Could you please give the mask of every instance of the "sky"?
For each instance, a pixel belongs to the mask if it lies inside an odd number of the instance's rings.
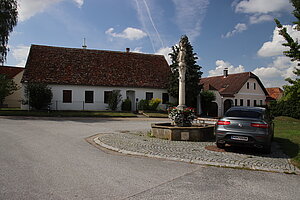
[[[127,48],[134,52],[153,54],[161,54],[165,56],[167,61],[171,63],[168,54],[172,51],[171,47],[179,43],[181,35],[187,35],[192,46],[198,58],[197,63],[202,67],[203,77],[222,75],[224,68],[228,68],[230,73],[251,72],[257,75],[266,87],[281,87],[287,84],[285,78],[295,78],[293,71],[297,64],[292,62],[282,52],[286,49],[282,45],[285,41],[279,33],[273,18],[278,18],[294,39],[300,39],[300,31],[294,30],[292,22],[296,20],[291,13],[294,9],[288,0],[18,0],[19,10],[18,23],[9,37],[9,51],[5,65],[24,67],[31,44],[76,48],[82,48],[84,37],[88,49],[93,49],[117,51],[123,51]]]

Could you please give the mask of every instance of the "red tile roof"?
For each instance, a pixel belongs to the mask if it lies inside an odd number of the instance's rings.
[[[200,83],[205,91],[208,90],[217,90],[223,96],[234,96],[234,94],[238,93],[243,86],[248,80],[250,78],[255,78],[267,96],[268,94],[265,88],[258,77],[252,73],[250,72],[243,72],[245,73],[230,74],[226,77],[222,76],[218,76],[203,78],[201,78]]]
[[[276,100],[280,99],[283,95],[283,90],[281,88],[277,87],[275,88],[266,88],[267,92],[268,92],[269,96],[275,100]]]
[[[36,82],[40,83],[53,84],[84,85],[101,86],[134,87],[159,88],[166,88],[169,73],[171,72],[168,64],[163,55],[155,55],[127,52],[123,52],[96,50],[72,48],[54,47],[48,46],[32,45],[29,54],[22,82],[23,81]]]
[[[4,66],[0,66],[0,74],[5,74],[7,77],[8,78],[12,79],[13,78],[18,74],[24,70],[25,69],[20,67]]]

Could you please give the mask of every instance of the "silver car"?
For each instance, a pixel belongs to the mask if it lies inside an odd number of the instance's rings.
[[[257,107],[232,107],[225,113],[224,117],[220,119],[217,123],[215,128],[216,142],[218,148],[225,148],[225,144],[236,144],[244,146],[252,146],[261,149],[265,153],[271,153],[271,143],[273,139],[274,133],[274,125],[271,117],[265,108]]]

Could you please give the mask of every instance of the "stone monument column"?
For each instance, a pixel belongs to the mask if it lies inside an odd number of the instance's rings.
[[[179,105],[176,107],[181,110],[182,110],[186,107],[185,104],[185,83],[186,65],[185,61],[186,51],[187,38],[186,36],[182,36],[180,41],[179,44],[179,52],[177,62],[178,60],[179,82]]]

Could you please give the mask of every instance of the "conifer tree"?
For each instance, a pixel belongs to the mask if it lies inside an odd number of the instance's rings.
[[[18,13],[17,8],[17,1],[15,0],[1,0],[0,3],[0,63],[2,63],[3,64],[6,60],[7,51],[9,50],[7,46],[10,32],[12,31],[14,26],[16,26],[17,22],[17,17]]]
[[[197,97],[200,93],[201,87],[199,83],[202,73],[200,70],[201,68],[196,62],[197,58],[196,53],[193,52],[193,48],[188,39],[187,36],[182,36],[187,38],[186,54],[185,59],[187,69],[186,70],[186,84],[185,82],[186,88],[185,87],[186,95],[186,105],[192,107],[196,107],[197,105]],[[178,78],[179,76],[178,67],[178,63],[177,59],[179,52],[179,47],[176,45],[172,47],[172,53],[168,54],[171,56],[172,64],[170,65],[172,73],[170,74],[169,78],[168,93],[173,97],[178,99],[179,91],[179,82]]]
[[[282,26],[278,19],[275,19],[276,24],[279,29],[279,34],[283,36],[286,41],[287,42],[282,45],[290,48],[289,49],[289,50],[283,52],[285,55],[291,58],[291,61],[297,61],[299,66],[295,68],[294,74],[296,74],[299,78],[300,74],[300,45],[298,40],[294,40],[288,33],[286,27]],[[285,79],[291,84],[289,85],[284,86],[284,95],[283,100],[289,100],[294,101],[299,103],[300,101],[300,79],[298,78],[297,77],[294,81],[290,78]],[[295,9],[292,13],[295,17],[297,21],[293,22],[295,25],[295,30],[300,31],[300,1],[298,0],[290,0]]]

